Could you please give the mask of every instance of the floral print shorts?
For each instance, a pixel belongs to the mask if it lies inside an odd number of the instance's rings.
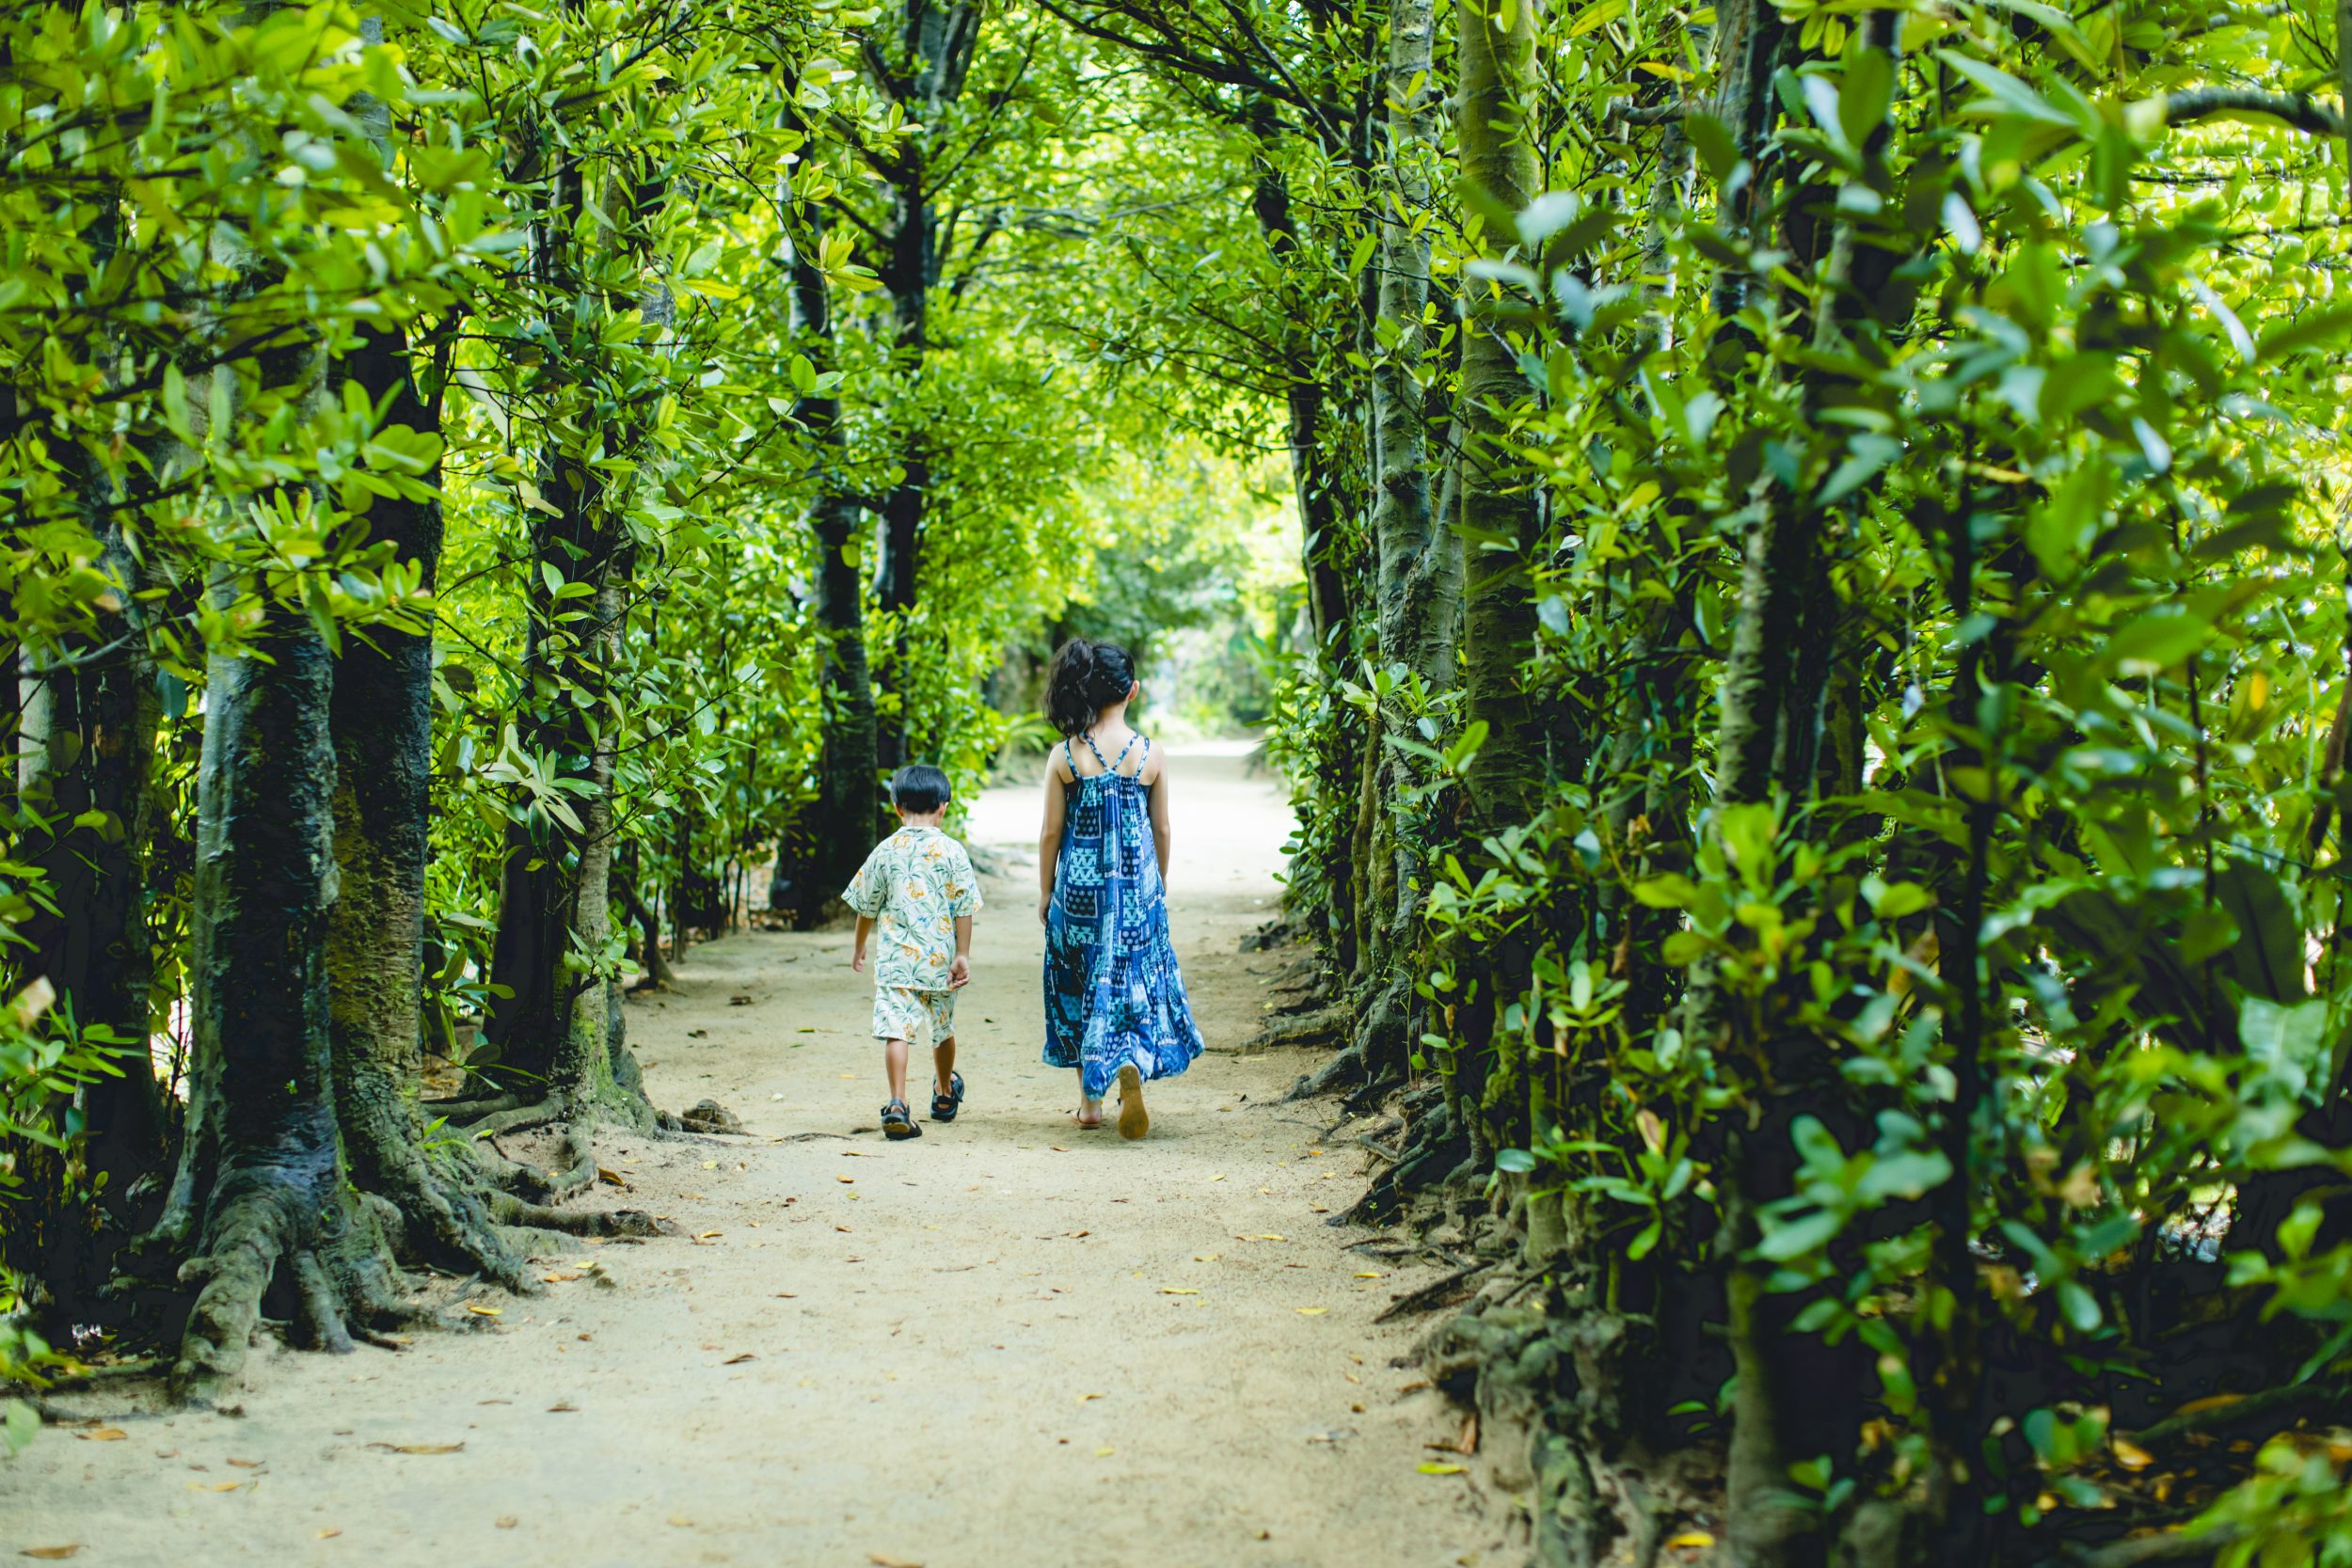
[[[924,990],[878,986],[875,997],[872,1030],[875,1038],[919,1041],[928,1028],[930,1044],[934,1047],[954,1035],[954,990]]]

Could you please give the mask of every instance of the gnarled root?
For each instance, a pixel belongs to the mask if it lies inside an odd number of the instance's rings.
[[[1236,1048],[1240,1054],[1251,1054],[1279,1047],[1326,1044],[1343,1037],[1349,1030],[1352,1015],[1345,1003],[1322,1006],[1311,1011],[1278,1019]]]
[[[214,1195],[198,1251],[179,1271],[183,1283],[199,1285],[167,1383],[172,1398],[202,1405],[239,1376],[270,1287],[282,1277],[290,1287],[304,1341],[334,1354],[352,1350],[351,1313],[373,1314],[389,1295],[393,1272],[377,1211],[337,1190],[332,1157],[282,1166],[257,1160],[227,1170]]]
[[[1336,1053],[1313,1072],[1301,1075],[1284,1099],[1290,1102],[1322,1097],[1356,1084],[1362,1071],[1363,1058],[1352,1045]]]
[[[613,1237],[646,1237],[675,1233],[675,1227],[643,1211],[564,1210],[530,1203],[504,1194],[492,1199],[491,1212],[501,1225],[580,1236]]]

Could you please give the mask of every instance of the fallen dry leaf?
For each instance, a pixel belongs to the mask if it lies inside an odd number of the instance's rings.
[[[2153,1455],[2122,1436],[2118,1435],[2112,1439],[2111,1446],[2118,1464],[2126,1470],[2137,1471],[2145,1468],[2153,1463]]]
[[[206,1485],[199,1483],[190,1483],[190,1489],[220,1493],[232,1492],[244,1486],[245,1482],[232,1481]]]
[[[516,1516],[509,1514],[499,1516],[495,1522],[495,1528],[501,1529],[512,1529],[517,1528],[518,1520]]]
[[[709,1230],[702,1232],[695,1233],[695,1240],[707,1240],[719,1238],[723,1235],[723,1231],[714,1230]]]
[[[251,1469],[257,1469],[262,1467],[266,1462],[230,1457],[226,1462],[233,1467]]]
[[[1160,1293],[1174,1295],[1199,1295],[1199,1291],[1193,1289],[1179,1288],[1161,1288]]]
[[[337,1527],[326,1527],[321,1528],[316,1532],[315,1539],[329,1539],[338,1537],[342,1534],[342,1530]]]
[[[1318,1306],[1314,1307],[1304,1307],[1294,1309],[1301,1315],[1321,1315],[1327,1312],[1327,1307]]]
[[[756,1354],[745,1352],[728,1358],[720,1364],[729,1366],[750,1362],[758,1359]]]
[[[46,1560],[67,1560],[78,1555],[82,1548],[79,1544],[65,1544],[24,1548],[18,1554],[25,1558]]]
[[[1418,1472],[1425,1475],[1445,1476],[1464,1473],[1466,1467],[1458,1464],[1439,1462],[1423,1462],[1417,1466]]]
[[[106,1442],[125,1440],[128,1434],[124,1430],[116,1427],[106,1426],[74,1433],[81,1441]]]
[[[1108,1457],[1114,1455],[1115,1451],[1114,1447],[1101,1447],[1095,1450],[1095,1457]]]
[[[845,1174],[837,1174],[835,1179],[837,1182],[844,1184],[854,1184],[855,1178]]]
[[[580,1273],[551,1272],[541,1275],[542,1281],[549,1283],[559,1283],[575,1281],[584,1276]]]
[[[380,1442],[370,1443],[368,1447],[383,1451],[418,1455],[432,1455],[454,1453],[463,1449],[466,1444],[461,1440],[456,1442],[441,1444],[395,1444]]]
[[[579,1409],[577,1405],[567,1402],[563,1402],[548,1407],[548,1413],[577,1413]]]
[[[1082,1392],[1076,1398],[1076,1402],[1082,1404],[1089,1402],[1104,1398],[1104,1394],[1097,1392]]]
[[[484,1306],[469,1301],[465,1306],[468,1312],[478,1316],[497,1318],[502,1315],[502,1308]]]
[[[923,1564],[918,1561],[900,1558],[882,1552],[870,1552],[868,1560],[878,1568],[923,1568]]]
[[[1214,1253],[1194,1255],[1194,1261],[1212,1262],[1218,1260],[1220,1255]]]
[[[2171,1414],[2176,1417],[2192,1415],[2224,1408],[2241,1402],[2246,1396],[2233,1393],[2223,1393],[2190,1401],[2179,1406]]]
[[[1667,1549],[1702,1549],[1714,1545],[1716,1538],[1707,1531],[1692,1529],[1680,1532],[1670,1538],[1664,1544]]]
[[[628,1186],[626,1180],[618,1173],[607,1167],[599,1165],[596,1170],[598,1178],[609,1184],[624,1188]]]

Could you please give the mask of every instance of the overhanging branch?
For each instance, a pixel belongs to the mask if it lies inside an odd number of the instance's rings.
[[[2226,115],[2256,114],[2277,119],[2296,128],[2318,135],[2337,136],[2344,134],[2344,115],[2336,106],[2305,94],[2286,94],[2234,87],[2206,87],[2168,94],[2158,100],[2167,123],[2177,125]]]

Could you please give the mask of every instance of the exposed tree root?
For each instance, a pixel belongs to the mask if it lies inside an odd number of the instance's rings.
[[[1499,1260],[1490,1259],[1474,1262],[1397,1298],[1374,1318],[1375,1323],[1384,1323],[1415,1311],[1430,1309],[1479,1275],[1494,1267]]]
[[[540,1100],[511,1104],[461,1123],[452,1117],[452,1123],[471,1138],[484,1139],[501,1134],[536,1129],[565,1119],[569,1111],[559,1097],[549,1096]]]
[[[491,1212],[501,1225],[576,1236],[618,1237],[647,1237],[675,1233],[676,1227],[643,1211],[629,1210],[607,1211],[560,1209],[530,1203],[502,1194],[492,1200]]]
[[[421,1108],[425,1117],[440,1119],[454,1127],[472,1123],[494,1114],[534,1102],[518,1094],[507,1093],[494,1096],[460,1101],[426,1101]]]
[[[1362,1059],[1352,1046],[1337,1053],[1313,1072],[1301,1075],[1284,1099],[1291,1102],[1322,1097],[1357,1083],[1362,1071]]]
[[[336,1189],[333,1163],[311,1159],[294,1168],[255,1163],[224,1172],[206,1219],[199,1249],[179,1270],[182,1282],[199,1286],[167,1384],[175,1401],[203,1405],[239,1376],[269,1291],[280,1281],[291,1288],[299,1341],[337,1354],[352,1350],[351,1317],[368,1321],[394,1305],[390,1251],[381,1225],[385,1206]]]
[[[1344,1004],[1326,1006],[1272,1022],[1236,1049],[1245,1054],[1284,1046],[1325,1044],[1340,1038],[1346,1033],[1352,1016],[1349,1008]]]

